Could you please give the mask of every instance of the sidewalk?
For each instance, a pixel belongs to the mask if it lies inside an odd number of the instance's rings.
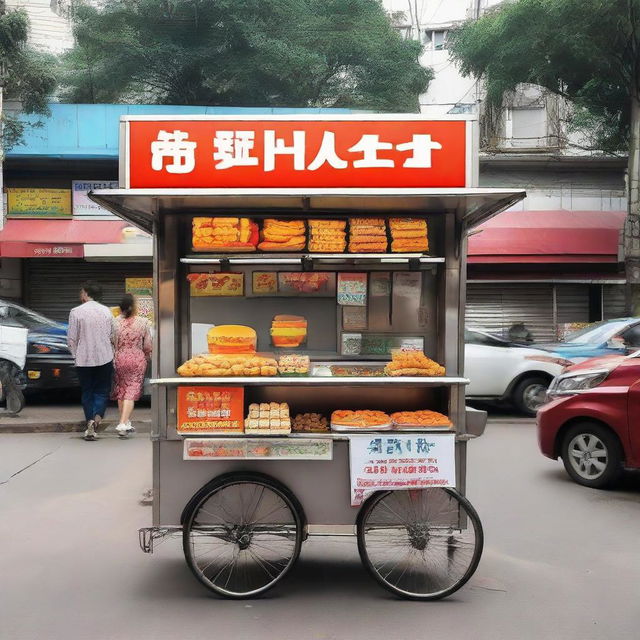
[[[79,404],[58,404],[52,405],[43,404],[31,406],[27,405],[19,415],[15,417],[0,416],[0,433],[36,433],[75,432],[84,431],[85,427],[83,413]],[[132,422],[138,433],[149,433],[151,426],[151,410],[149,406],[143,405],[135,409]],[[117,407],[109,407],[103,425],[100,430],[113,430],[117,423]]]

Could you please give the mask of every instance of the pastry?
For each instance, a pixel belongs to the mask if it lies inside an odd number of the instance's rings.
[[[305,318],[301,316],[287,315],[276,315],[272,321],[271,334],[272,343],[274,347],[297,348],[306,341],[307,331],[307,322]]]
[[[397,412],[390,415],[395,425],[399,426],[406,425],[418,425],[428,427],[448,427],[452,426],[450,419],[445,415],[435,411],[427,410],[422,410],[418,411],[413,411]]]
[[[391,421],[390,416],[382,411],[372,410],[337,410],[332,413],[331,420],[331,425],[346,426],[364,428],[372,428],[379,426],[388,425]]]
[[[264,251],[299,251],[303,250],[306,244],[306,226],[303,220],[296,220],[286,221],[271,219],[266,219],[263,224],[261,235],[261,241],[257,247]]]
[[[433,377],[445,375],[445,368],[436,362],[425,356],[424,353],[416,351],[407,351],[405,352],[397,352],[392,355],[392,361],[385,366],[385,373],[390,376],[424,376]]]
[[[329,427],[327,418],[318,413],[306,413],[296,415],[291,424],[291,428],[293,432],[304,433],[325,433],[329,431]]]
[[[248,218],[226,217],[194,217],[192,221],[192,243],[195,250],[238,251],[254,251],[258,241],[258,226]]]

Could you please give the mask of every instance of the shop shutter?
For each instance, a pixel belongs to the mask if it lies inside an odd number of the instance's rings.
[[[585,322],[589,322],[589,285],[585,284],[556,284],[557,318],[558,324]]]
[[[489,332],[506,335],[511,325],[516,322],[523,322],[532,333],[535,341],[551,341],[555,339],[555,328],[553,322],[553,293],[551,284],[534,284],[498,283],[484,284],[468,282],[467,289],[466,326],[481,328]]]
[[[66,321],[71,308],[79,304],[79,289],[83,282],[88,279],[96,281],[103,287],[104,293],[103,303],[109,306],[117,306],[125,290],[125,277],[152,277],[152,264],[139,262],[125,263],[87,262],[83,260],[67,259],[43,259],[27,259],[26,280],[24,284],[24,301],[26,306],[48,317],[61,321]]]
[[[625,285],[603,285],[603,319],[611,319],[624,317],[626,316],[625,291]]]

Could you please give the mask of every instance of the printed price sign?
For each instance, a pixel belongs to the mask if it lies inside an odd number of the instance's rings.
[[[416,433],[415,435],[389,435],[383,434],[359,435],[350,437],[350,456],[351,502],[352,506],[359,506],[370,493],[379,490],[417,489],[435,487],[455,487],[455,434]]]
[[[177,390],[178,409],[177,432],[183,434],[236,433],[242,433],[244,428],[243,412],[244,394],[244,389],[240,387],[179,386]]]

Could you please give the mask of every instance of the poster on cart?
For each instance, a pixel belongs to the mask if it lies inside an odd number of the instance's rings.
[[[416,433],[411,435],[402,434],[377,434],[350,436],[350,456],[351,506],[358,506],[374,491],[389,490],[416,489],[434,487],[455,487],[455,434]]]
[[[181,434],[242,433],[244,428],[243,410],[244,400],[244,389],[239,387],[188,386],[179,386],[177,390],[178,415],[177,422],[177,431]]]

